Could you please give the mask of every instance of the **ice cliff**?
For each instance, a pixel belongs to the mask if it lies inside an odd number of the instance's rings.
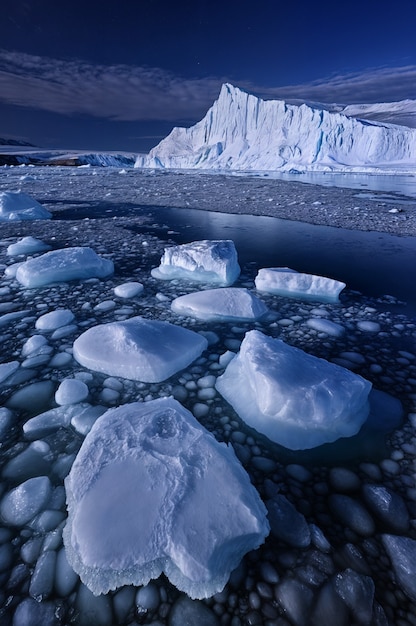
[[[416,130],[401,126],[352,118],[342,114],[317,109],[304,104],[297,106],[278,100],[263,100],[229,84],[224,84],[218,98],[202,120],[190,128],[176,128],[146,155],[137,158],[135,167],[195,169],[269,170],[326,170],[352,168],[412,168],[416,166]]]

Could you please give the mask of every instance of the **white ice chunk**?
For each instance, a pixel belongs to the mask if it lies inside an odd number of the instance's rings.
[[[1,502],[0,507],[0,517],[8,524],[16,526],[23,526],[39,513],[45,506],[51,494],[51,484],[49,480],[45,475],[27,480],[9,492],[6,493]]]
[[[68,309],[57,309],[41,316],[37,319],[35,325],[36,329],[41,330],[46,330],[50,331],[64,326],[71,323],[74,318],[74,314]]]
[[[0,407],[0,440],[2,440],[7,434],[10,429],[12,422],[13,414],[10,410],[5,407]]]
[[[29,260],[19,265],[16,274],[16,279],[24,286],[30,288],[40,287],[54,282],[67,281],[77,279],[104,278],[112,274],[114,270],[114,266],[112,261],[98,256],[95,251],[88,247],[72,247],[48,252],[38,257]]]
[[[338,337],[342,336],[345,332],[345,328],[340,324],[331,321],[326,319],[318,318],[310,318],[306,322],[308,326],[318,332],[322,332],[327,334],[331,336]]]
[[[221,590],[245,553],[260,546],[269,531],[265,507],[230,446],[219,442],[195,420],[191,413],[172,398],[162,398],[150,402],[128,404],[106,412],[95,424],[84,441],[65,483],[67,495],[68,519],[63,535],[68,561],[91,591],[97,595],[125,585],[144,585],[164,572],[176,587],[194,598],[208,597]]]
[[[143,284],[138,282],[128,282],[117,286],[114,288],[114,292],[117,297],[126,298],[132,298],[139,295],[143,292],[144,288]]]
[[[266,306],[260,299],[252,295],[246,288],[237,288],[229,287],[227,288],[211,289],[192,293],[181,296],[173,300],[171,304],[172,310],[178,314],[185,315],[208,321],[251,321],[259,319],[265,315],[268,310]]]
[[[345,287],[345,283],[326,277],[305,273],[301,273],[289,268],[265,268],[260,269],[255,279],[255,283],[257,290],[277,295],[331,302],[337,302],[339,294]]]
[[[66,405],[75,404],[85,401],[89,394],[89,390],[87,385],[80,380],[67,378],[63,380],[59,386],[55,394],[55,400],[58,405]]]
[[[26,357],[30,355],[33,356],[36,354],[43,354],[42,350],[46,348],[44,347],[49,347],[47,339],[42,335],[34,335],[27,339],[22,348],[22,353],[21,351],[22,356]]]
[[[26,439],[32,440],[44,437],[56,431],[60,428],[68,427],[74,417],[80,419],[83,414],[89,412],[93,407],[87,403],[75,405],[64,405],[47,411],[37,415],[26,422],[23,426],[23,431]]]
[[[384,534],[382,538],[383,543],[391,562],[398,584],[410,599],[416,602],[416,540],[407,537]]]
[[[17,361],[11,361],[9,362],[0,364],[0,384],[4,381],[12,374],[17,370],[19,366],[19,362]]]
[[[48,219],[52,217],[51,213],[45,209],[42,205],[28,195],[22,192],[0,191],[0,221],[14,221],[25,220]]]
[[[217,379],[216,388],[248,424],[274,441],[291,449],[307,449],[357,434],[369,414],[368,396],[371,389],[371,383],[344,368],[308,354],[297,348],[253,330],[246,334],[238,354],[229,364],[224,374]]]
[[[15,243],[8,246],[7,251],[7,255],[12,256],[25,255],[38,253],[47,251],[51,249],[51,246],[38,239],[31,236],[27,236],[22,238]]]
[[[165,380],[191,363],[207,348],[207,340],[196,332],[166,322],[149,320],[139,317],[135,317],[125,321],[99,325],[87,330],[73,344],[73,356],[82,365],[92,370],[101,372],[114,376],[147,382],[159,382]]]
[[[233,284],[240,274],[240,269],[237,258],[237,253],[233,241],[229,240],[202,240],[181,245],[165,248],[159,267],[152,270],[152,276],[159,279],[168,280],[176,278],[201,282],[210,282],[218,284],[229,285]]]

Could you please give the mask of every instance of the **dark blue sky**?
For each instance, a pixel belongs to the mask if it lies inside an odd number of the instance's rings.
[[[416,7],[414,0],[379,1],[369,0],[350,0],[346,3],[299,0],[145,0],[2,0],[2,18],[0,22],[0,135],[24,139],[43,146],[76,149],[146,151],[167,134],[174,125],[191,125],[201,118],[217,96],[222,82],[230,82],[265,98],[307,99],[319,102],[357,103],[416,99],[416,38],[414,30]]]

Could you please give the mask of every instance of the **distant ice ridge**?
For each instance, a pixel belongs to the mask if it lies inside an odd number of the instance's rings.
[[[267,336],[253,329],[246,334],[238,354],[228,365],[224,374],[217,379],[216,388],[247,424],[268,437],[273,441],[293,450],[308,449],[356,434],[369,416],[369,403],[368,396],[372,387],[370,382],[344,368],[306,353],[279,340]]]
[[[326,277],[304,273],[300,273],[295,270],[288,268],[264,268],[260,269],[255,279],[255,284],[258,291],[270,293],[283,296],[288,296],[327,302],[339,302],[339,293],[345,288],[346,284],[342,282]]]
[[[144,585],[164,572],[173,584],[192,598],[205,598],[221,591],[246,552],[258,547],[270,532],[264,505],[230,446],[219,442],[197,422],[193,415],[172,398],[162,398],[153,401],[128,404],[108,411],[98,419],[84,441],[65,483],[69,516],[64,531],[64,543],[68,560],[85,585],[96,595],[127,585]]]
[[[313,108],[305,104],[298,106],[275,100],[264,101],[229,84],[224,84],[218,98],[202,120],[190,128],[176,128],[144,157],[140,156],[136,161],[135,167],[161,168],[255,170],[324,170],[377,167],[416,168],[416,130],[407,127],[355,119],[342,114]]]
[[[152,276],[161,280],[181,279],[202,282],[209,282],[224,285],[232,285],[240,274],[240,269],[234,242],[230,240],[201,240],[193,242],[165,248],[159,267],[152,270]]]
[[[12,221],[27,220],[48,219],[52,217],[51,213],[44,208],[41,204],[23,192],[0,191],[0,221]]]

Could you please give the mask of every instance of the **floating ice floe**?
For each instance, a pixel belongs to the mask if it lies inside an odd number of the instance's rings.
[[[44,330],[48,331],[55,330],[69,324],[74,320],[74,316],[72,312],[68,309],[57,309],[39,317],[36,321],[35,325],[36,329],[40,330]]]
[[[326,277],[305,273],[301,273],[289,268],[264,268],[259,270],[255,280],[256,289],[260,291],[278,295],[330,302],[337,302],[339,299],[339,293],[346,287],[345,283]]]
[[[223,375],[217,379],[216,388],[231,405],[245,422],[274,441],[290,449],[307,449],[356,434],[368,417],[369,411],[368,395],[371,389],[371,383],[344,368],[308,354],[277,339],[269,337],[254,329],[246,334],[238,354],[228,365]]]
[[[28,195],[22,192],[0,191],[0,221],[12,221],[27,220],[48,219],[52,217],[51,213],[45,209],[42,205]]]
[[[15,243],[8,246],[7,251],[7,255],[10,256],[26,255],[49,251],[52,247],[41,240],[35,238],[31,236],[26,236],[28,237],[24,237]]]
[[[239,288],[227,287],[225,288],[211,289],[192,293],[181,296],[173,300],[171,304],[172,310],[178,314],[185,315],[208,321],[250,321],[257,320],[264,316],[268,310],[266,306],[260,299],[252,295],[246,288]]]
[[[92,370],[128,379],[154,383],[163,381],[184,368],[201,355],[208,345],[206,338],[195,332],[167,322],[148,320],[138,316],[125,321],[98,325],[85,331],[73,344],[73,356],[82,365]]]
[[[238,565],[244,554],[262,544],[269,531],[266,509],[231,447],[219,442],[194,419],[193,415],[172,398],[162,398],[150,402],[128,404],[106,412],[95,424],[83,443],[65,483],[67,496],[68,518],[63,535],[68,561],[86,586],[96,595],[127,585],[144,585],[164,572],[173,584],[193,598],[208,597],[223,589],[231,573]]]
[[[104,278],[110,276],[114,271],[114,266],[112,261],[101,257],[92,249],[88,247],[73,247],[48,252],[38,257],[29,260],[19,265],[16,274],[16,279],[24,286],[30,288],[40,287],[54,282],[67,281],[77,279]]]
[[[128,282],[117,286],[114,288],[114,292],[117,297],[124,298],[131,298],[141,294],[143,292],[144,288],[143,284],[139,282]]]
[[[233,241],[229,240],[202,240],[194,242],[165,248],[159,267],[152,270],[152,276],[161,280],[181,279],[227,285],[233,284],[240,274],[240,268],[238,263],[237,254]]]

